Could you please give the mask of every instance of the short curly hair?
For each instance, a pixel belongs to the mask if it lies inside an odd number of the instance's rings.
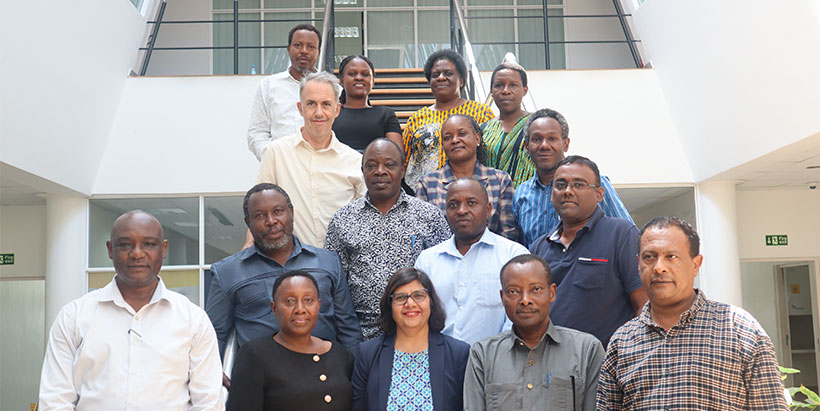
[[[427,80],[430,81],[432,76],[432,66],[438,61],[444,59],[453,63],[461,79],[466,81],[467,77],[467,67],[462,57],[455,51],[451,49],[442,49],[431,54],[425,63],[424,68],[424,73]]]

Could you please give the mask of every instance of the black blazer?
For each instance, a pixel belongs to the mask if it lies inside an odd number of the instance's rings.
[[[352,380],[353,390],[353,411],[379,411],[386,410],[392,374],[392,365],[394,356],[395,334],[384,336],[360,343],[357,350]],[[436,332],[430,332],[428,346],[430,379],[434,410],[463,410],[463,383],[470,347],[467,343]]]

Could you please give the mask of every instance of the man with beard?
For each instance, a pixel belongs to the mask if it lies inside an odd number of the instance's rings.
[[[294,210],[289,196],[281,187],[268,183],[261,183],[250,189],[245,196],[243,206],[246,223],[254,239],[254,245],[211,265],[212,280],[206,303],[206,310],[216,330],[220,353],[224,355],[226,341],[232,329],[236,330],[237,341],[240,346],[252,339],[275,334],[279,328],[277,321],[271,310],[272,287],[276,279],[285,272],[293,270],[303,270],[314,276],[318,283],[319,295],[321,301],[318,320],[312,334],[322,339],[338,341],[351,351],[362,339],[361,329],[353,308],[347,282],[339,260],[335,253],[303,244],[293,233],[293,222]]]
[[[365,339],[374,338],[381,334],[379,323],[379,301],[390,277],[397,269],[412,266],[421,251],[445,240],[450,236],[450,230],[443,215],[434,205],[408,195],[400,187],[405,168],[401,148],[395,143],[382,137],[369,144],[364,152],[362,170],[368,190],[366,196],[358,199],[343,207],[335,213],[329,225],[325,247],[338,253],[349,281],[353,303],[360,321]]]
[[[321,37],[319,31],[311,24],[301,24],[292,28],[289,32],[287,50],[290,61],[290,67],[285,71],[271,75],[263,79],[258,88],[253,103],[247,138],[250,151],[260,160],[265,147],[273,140],[296,133],[303,122],[296,105],[299,100],[299,81],[307,74],[315,70],[314,66],[318,56],[321,43]]]
[[[442,333],[472,344],[484,338],[501,332],[508,323],[499,293],[501,283],[498,274],[502,266],[515,256],[527,253],[527,249],[517,243],[495,234],[486,227],[492,208],[483,185],[475,178],[460,178],[448,186],[446,200],[446,214],[453,236],[438,245],[423,251],[417,259],[415,267],[429,275],[446,312],[446,322]]]

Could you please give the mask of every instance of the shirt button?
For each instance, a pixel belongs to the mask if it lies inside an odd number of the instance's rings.
[[[533,386],[530,382],[528,385],[527,383],[527,388],[530,389],[534,388],[533,387]]]
[[[325,395],[324,400],[326,403],[330,403],[332,401],[332,397],[329,395]]]
[[[523,342],[519,342],[519,345],[522,346],[525,344]]]
[[[323,382],[327,380],[327,376],[325,374],[321,374],[319,377],[319,380]]]
[[[320,359],[319,355],[314,355],[312,358],[314,362],[319,362],[320,360]]]
[[[534,365],[534,361],[533,360],[529,360],[528,363],[529,366],[533,366]]]

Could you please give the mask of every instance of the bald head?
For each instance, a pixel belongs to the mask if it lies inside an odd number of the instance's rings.
[[[158,220],[154,216],[143,210],[132,210],[120,215],[113,224],[110,238],[112,241],[117,238],[118,233],[135,224],[147,227],[154,227],[157,231],[156,237],[164,241],[164,235],[162,227]]]
[[[374,156],[374,152],[378,152],[380,155],[387,156],[396,161],[403,161],[403,153],[401,148],[394,142],[386,138],[377,138],[367,145],[364,152],[362,160],[362,164],[364,164],[368,158]]]
[[[483,199],[484,203],[489,203],[489,198],[485,188],[479,181],[471,177],[464,177],[466,178],[461,178],[450,184],[447,191],[447,199],[450,199],[454,193],[461,193],[463,192],[472,194],[477,197]]]
[[[121,215],[113,224],[110,241],[106,243],[109,255],[112,260],[117,276],[117,283],[121,291],[139,289],[145,287],[155,287],[157,283],[157,277],[165,257],[168,243],[164,238],[162,227],[158,220],[146,212],[139,210],[134,210]]]

